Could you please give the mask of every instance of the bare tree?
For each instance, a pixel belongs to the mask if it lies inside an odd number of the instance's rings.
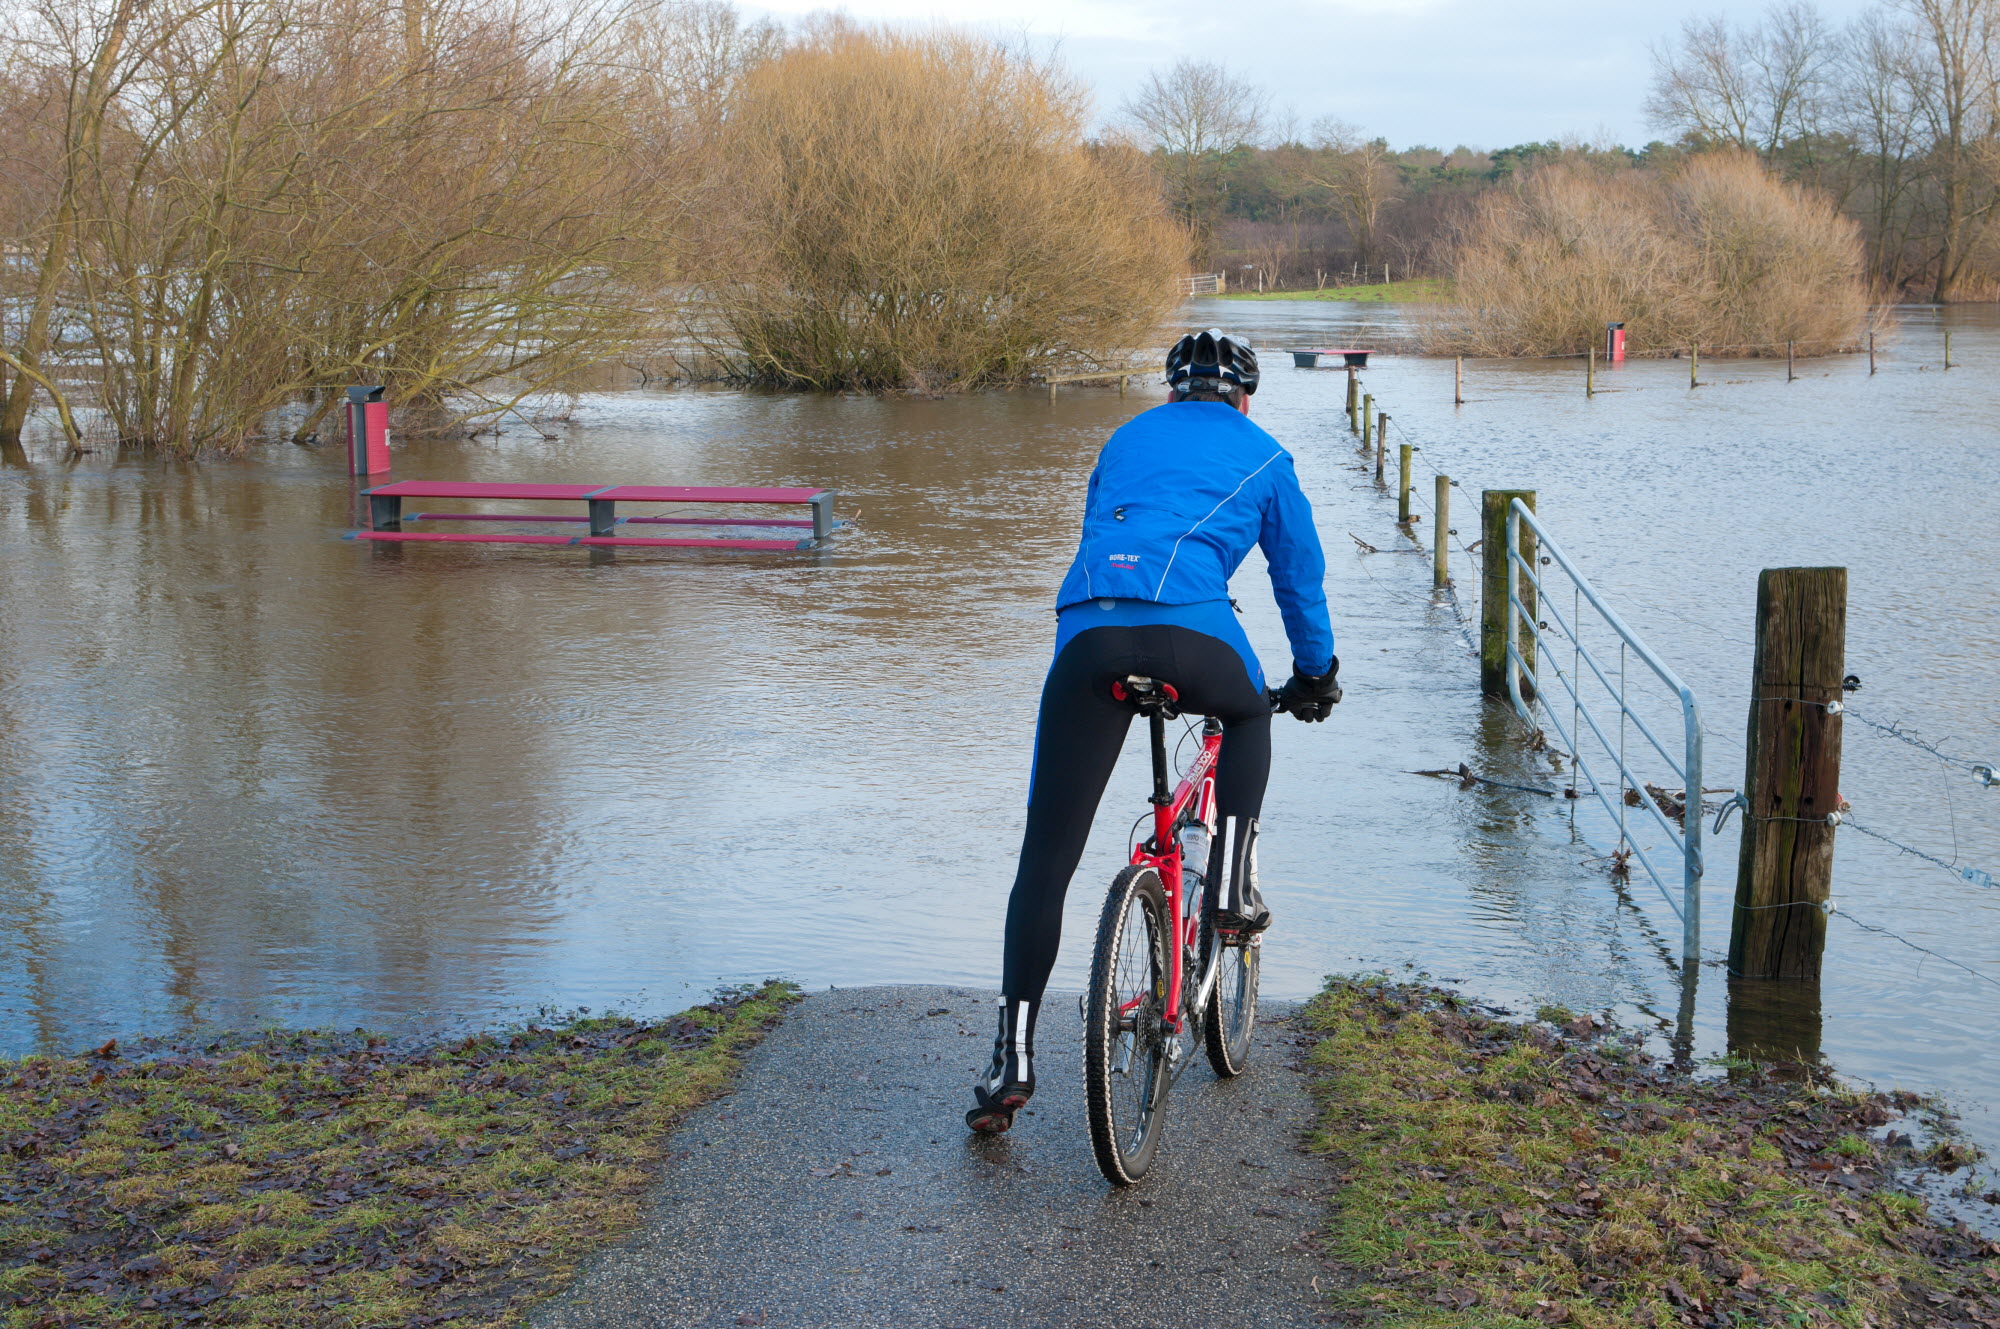
[[[1822,129],[1832,89],[1830,78],[1839,50],[1839,38],[1814,5],[1795,0],[1770,7],[1751,53],[1764,110],[1761,152],[1768,162],[1790,140],[1812,140]]]
[[[1645,107],[1650,121],[1658,127],[1695,138],[1710,145],[1741,147],[1771,161],[1789,140],[1809,135],[1819,127],[1829,90],[1827,76],[1838,46],[1835,34],[1817,9],[1801,0],[1771,6],[1756,25],[1738,26],[1722,15],[1686,20],[1678,45],[1654,47],[1654,81]]]
[[[144,0],[112,0],[100,9],[66,0],[51,0],[18,15],[7,41],[10,71],[35,105],[12,126],[9,168],[5,173],[10,247],[36,263],[32,287],[19,302],[22,312],[11,351],[0,352],[0,360],[15,372],[10,384],[0,380],[0,443],[17,444],[38,387],[53,399],[72,447],[79,441],[68,403],[56,383],[50,352],[60,338],[58,318],[75,251],[80,206],[89,164],[100,152],[107,125],[115,124],[140,69],[160,56],[185,26],[206,17],[210,6],[198,2],[151,15]]]
[[[2000,161],[1996,161],[1996,133],[2000,133],[2000,68],[1995,68],[2000,19],[1995,0],[1893,0],[1914,25],[1914,46],[1921,56],[1909,79],[1918,120],[1924,131],[1936,180],[1935,275],[1932,298],[1941,303],[1952,298],[2000,200]]]
[[[66,412],[53,365],[63,355],[97,380],[95,405],[121,440],[177,451],[236,446],[271,429],[276,411],[304,398],[315,403],[298,432],[309,434],[343,384],[372,379],[439,421],[500,413],[618,352],[643,327],[665,321],[659,306],[687,230],[690,170],[654,138],[671,69],[636,78],[617,58],[648,0],[599,0],[559,8],[525,0],[37,0],[3,43],[10,95],[0,97],[17,169],[0,178],[0,209],[11,257],[35,260],[14,348],[0,353],[15,372],[0,412],[0,436],[16,437],[37,387]]]
[[[1304,184],[1324,192],[1348,233],[1358,261],[1367,266],[1377,257],[1377,234],[1384,208],[1396,198],[1397,177],[1386,139],[1366,137],[1356,126],[1331,118],[1324,118],[1314,123],[1311,152],[1299,156],[1294,168]]]
[[[1754,149],[1757,114],[1751,73],[1740,35],[1723,16],[1686,19],[1677,48],[1659,44],[1653,48],[1654,85],[1644,107],[1649,121],[1657,128],[1699,138],[1705,142]]]
[[[1206,249],[1222,206],[1222,156],[1260,136],[1268,103],[1263,92],[1231,75],[1222,63],[1182,59],[1164,73],[1153,70],[1140,88],[1124,105],[1124,113],[1154,147],[1161,158],[1172,204],[1196,240],[1198,251]]]
[[[1873,10],[1851,24],[1842,35],[1833,126],[1853,147],[1859,187],[1848,199],[1849,210],[1859,212],[1878,280],[1888,289],[1897,289],[1909,274],[1909,251],[1922,181],[1918,121],[1912,75],[1920,66],[1914,32],[1908,24]]]

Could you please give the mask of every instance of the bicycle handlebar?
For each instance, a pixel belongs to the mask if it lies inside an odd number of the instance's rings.
[[[1283,702],[1282,690],[1278,688],[1267,688],[1265,694],[1272,713],[1292,713],[1292,709]],[[1344,694],[1336,683],[1329,701],[1333,704],[1339,704]]]

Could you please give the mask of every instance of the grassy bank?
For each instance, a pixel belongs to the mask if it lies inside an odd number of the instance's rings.
[[[1833,1326],[2000,1325],[1999,1245],[1932,1225],[1919,1201],[1891,1186],[1888,1169],[1917,1161],[1907,1147],[1877,1143],[1874,1129],[1894,1118],[1889,1099],[1737,1072],[1724,1079],[1691,1079],[1654,1062],[1634,1040],[1561,1011],[1527,1024],[1483,1017],[1449,993],[1389,984],[1337,980],[1301,1014],[1325,1097],[1315,1147],[1335,1159],[1341,1184],[1327,1234],[1328,1252],[1364,1272],[1363,1281],[1333,1294],[1349,1323],[1406,1327],[1531,1326]]]
[[[509,1324],[529,1301],[559,1284],[585,1254],[638,1222],[640,1191],[663,1164],[665,1135],[689,1109],[724,1090],[743,1050],[757,1042],[795,992],[772,982],[650,1024],[613,1016],[413,1046],[365,1034],[285,1033],[125,1056],[111,1043],[89,1055],[0,1063],[0,1313],[9,1329],[187,1324],[303,1327]]]
[[[1377,303],[1435,303],[1450,299],[1453,287],[1449,279],[1427,278],[1330,288],[1315,291],[1231,292],[1219,298],[1250,301],[1307,300]]]

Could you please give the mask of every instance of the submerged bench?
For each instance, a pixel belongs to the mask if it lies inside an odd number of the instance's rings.
[[[1346,366],[1365,367],[1369,353],[1367,349],[1347,348],[1317,348],[1313,349],[1296,349],[1291,351],[1296,367],[1317,368],[1319,356],[1341,356]]]
[[[770,551],[812,549],[822,546],[839,526],[833,512],[834,490],[809,488],[594,485],[404,481],[363,491],[369,503],[369,527],[348,534],[349,539],[382,542],[427,542],[707,548]],[[810,518],[620,516],[617,504],[681,503],[807,506]],[[468,499],[584,502],[583,514],[447,512],[403,512],[404,499]],[[523,522],[588,522],[586,536],[404,531],[403,523],[420,521]],[[809,539],[682,538],[615,535],[618,527],[683,526],[766,527],[810,529]]]

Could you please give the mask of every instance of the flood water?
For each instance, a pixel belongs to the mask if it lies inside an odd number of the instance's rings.
[[[1148,389],[995,393],[938,402],[657,389],[588,395],[568,423],[400,449],[396,478],[834,486],[859,526],[826,555],[739,555],[462,546],[377,549],[342,540],[353,506],[340,448],[276,447],[201,465],[32,451],[0,476],[0,1052],[71,1048],[106,1036],[267,1023],[369,1025],[495,1020],[540,1005],[674,1009],[719,983],[785,973],[809,984],[992,983],[1052,615],[1095,449],[1119,422],[1163,399]],[[2000,759],[2000,589],[1991,542],[2000,514],[2000,318],[1986,310],[1911,310],[1873,378],[1862,360],[1711,364],[1692,393],[1679,360],[1619,366],[1588,401],[1575,362],[1473,363],[1455,408],[1450,361],[1381,358],[1366,381],[1429,463],[1459,479],[1463,542],[1480,487],[1527,486],[1570,553],[1704,700],[1711,788],[1739,783],[1757,569],[1824,562],[1851,568],[1848,655],[1857,714],[1907,725],[1954,756]],[[1266,992],[1302,997],[1329,971],[1411,966],[1517,1008],[1550,1002],[1670,1023],[1678,925],[1659,898],[1604,871],[1604,826],[1560,800],[1407,774],[1456,764],[1529,785],[1551,779],[1510,718],[1482,701],[1459,619],[1431,596],[1429,562],[1398,548],[1393,512],[1344,433],[1341,374],[1288,369],[1272,356],[1254,414],[1292,449],[1320,522],[1347,700],[1326,726],[1280,725],[1263,854],[1278,925],[1266,947]],[[2000,1004],[2000,892],[1852,831],[1840,832],[1824,998],[1824,1054],[1853,1076],[1952,1094],[1976,1137],[2000,1146],[2000,1061],[1987,1050]],[[2000,792],[1916,748],[1849,722],[1843,788],[1862,823],[1955,864],[2000,873]],[[1190,322],[1228,322],[1270,347],[1386,338],[1403,311],[1331,304],[1201,302]],[[1143,801],[1143,762],[1127,759],[1115,780],[1071,900],[1058,985],[1080,987],[1093,915]],[[1254,554],[1235,586],[1270,674],[1283,675],[1284,637]],[[1706,949],[1725,951],[1736,850],[1733,826],[1711,845]],[[1727,1044],[1722,969],[1707,964],[1699,992],[1698,1052]],[[1939,369],[1946,317],[1960,369]]]

